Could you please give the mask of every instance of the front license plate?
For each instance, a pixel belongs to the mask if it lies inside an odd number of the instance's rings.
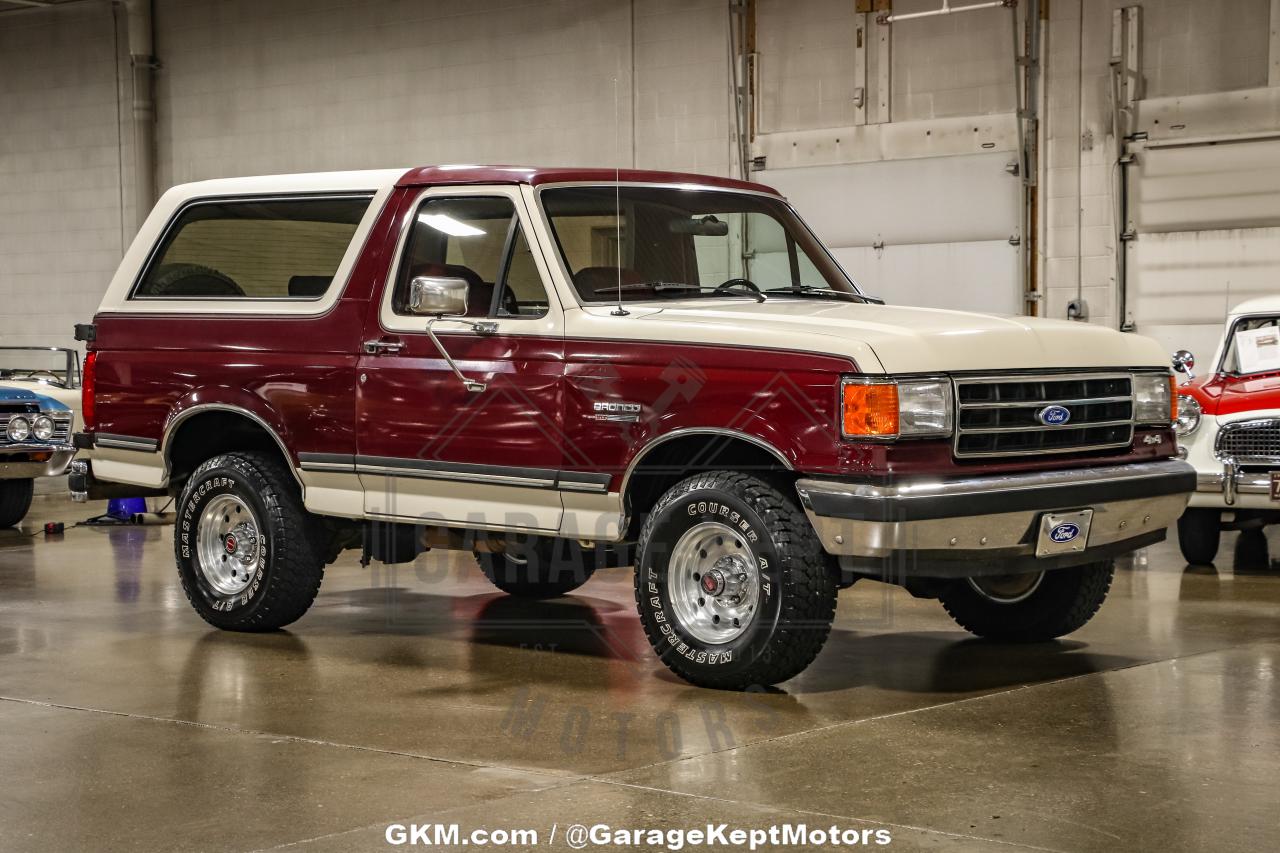
[[[1037,545],[1036,556],[1040,557],[1058,554],[1084,551],[1087,544],[1093,513],[1092,508],[1080,511],[1061,513],[1046,513],[1041,518]]]
[[[1280,472],[1274,471],[1270,473],[1270,499],[1273,501],[1280,501]]]

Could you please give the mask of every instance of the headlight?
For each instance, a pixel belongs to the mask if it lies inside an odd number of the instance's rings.
[[[1175,377],[1169,371],[1159,373],[1132,373],[1132,382],[1134,405],[1134,421],[1140,424],[1150,424],[1169,425],[1177,416],[1175,401]]]
[[[55,427],[53,422],[48,416],[38,416],[32,424],[32,432],[37,439],[43,441],[49,441],[53,436]]]
[[[7,430],[7,434],[10,440],[16,442],[20,442],[24,441],[29,437],[31,430],[30,422],[25,417],[14,417],[9,420]]]
[[[1177,395],[1177,411],[1174,423],[1176,434],[1181,436],[1189,435],[1195,431],[1200,424],[1202,413],[1202,408],[1195,398],[1188,395]]]
[[[841,391],[843,436],[854,438],[887,438],[950,435],[952,425],[952,398],[950,381],[943,379],[908,379],[900,380],[851,378],[843,381]]]

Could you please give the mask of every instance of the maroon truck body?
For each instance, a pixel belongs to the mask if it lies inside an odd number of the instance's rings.
[[[377,308],[395,256],[397,234],[423,185],[465,185],[526,181],[532,185],[615,180],[613,170],[482,168],[465,170],[430,167],[407,172],[386,204],[336,307],[320,318],[103,314],[96,317],[96,371],[92,387],[99,401],[91,431],[162,440],[169,424],[191,406],[218,402],[249,410],[275,429],[292,454],[312,453],[421,458],[425,446],[434,458],[466,463],[609,472],[613,490],[637,453],[652,439],[681,428],[727,428],[754,436],[778,449],[797,471],[827,475],[962,474],[1047,470],[1166,457],[1173,438],[1169,430],[1136,430],[1130,451],[956,462],[948,439],[899,445],[848,443],[835,432],[838,377],[858,370],[847,358],[740,343],[732,346],[649,343],[639,341],[441,334],[459,362],[513,365],[511,373],[495,372],[493,389],[507,392],[474,399],[459,388],[425,337],[402,338],[379,327]],[[616,428],[581,415],[600,399],[655,400],[674,383],[685,388],[657,418],[622,436]],[[701,184],[772,193],[761,184],[672,173],[621,171],[621,180]],[[407,345],[398,355],[365,355],[361,342],[381,337]],[[474,415],[465,431],[456,429],[460,409]],[[365,386],[356,381],[363,366],[376,366]],[[1145,440],[1155,432],[1169,440],[1154,446]],[[412,399],[433,400],[432,406],[403,404]],[[775,392],[760,406],[762,388]],[[174,371],[175,360],[191,369]],[[448,428],[450,441],[438,441]]]

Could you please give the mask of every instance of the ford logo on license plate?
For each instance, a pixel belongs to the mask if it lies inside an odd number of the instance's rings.
[[[1050,426],[1063,425],[1070,421],[1072,414],[1068,408],[1060,405],[1050,405],[1041,409],[1036,413],[1036,417],[1039,422],[1045,425]]]
[[[1064,522],[1054,527],[1050,532],[1049,536],[1052,541],[1056,543],[1067,543],[1076,539],[1080,535],[1081,529],[1076,523]]]

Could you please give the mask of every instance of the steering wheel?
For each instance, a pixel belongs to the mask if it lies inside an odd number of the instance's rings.
[[[755,283],[745,278],[731,278],[718,285],[715,289],[715,293],[724,292],[736,288],[745,288],[756,294],[760,294],[761,290]]]
[[[22,381],[46,381],[53,384],[61,385],[63,379],[51,371],[45,370],[20,370],[13,373],[10,378]]]

